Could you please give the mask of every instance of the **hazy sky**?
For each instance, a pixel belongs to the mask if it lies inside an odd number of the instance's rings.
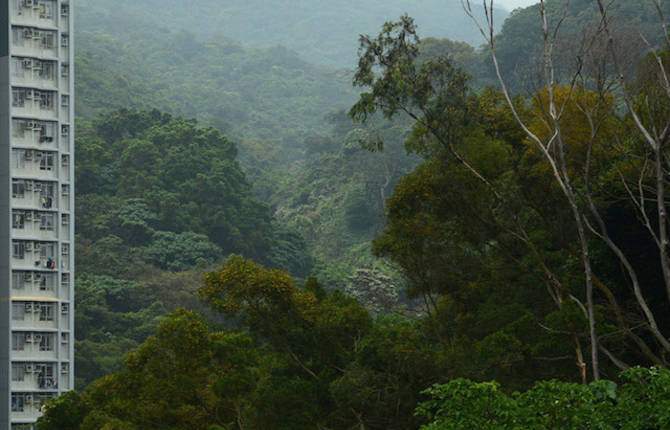
[[[531,5],[539,2],[539,0],[494,0],[494,5],[497,4],[504,7],[509,10],[512,10],[518,7],[523,7]]]

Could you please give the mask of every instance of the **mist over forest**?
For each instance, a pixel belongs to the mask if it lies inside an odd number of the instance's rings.
[[[670,423],[670,265],[666,190],[670,169],[670,39],[664,29],[670,5],[654,0],[551,0],[511,11],[493,2],[449,0],[262,0],[78,0],[73,8],[76,16],[76,390],[46,403],[37,430],[198,429],[303,429],[443,430],[450,429],[669,429]]]

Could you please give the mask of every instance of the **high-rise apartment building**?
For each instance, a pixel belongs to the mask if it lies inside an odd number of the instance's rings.
[[[73,388],[74,353],[73,336],[74,215],[73,66],[74,62],[72,0],[0,0],[0,429],[29,429],[39,416],[45,401]]]

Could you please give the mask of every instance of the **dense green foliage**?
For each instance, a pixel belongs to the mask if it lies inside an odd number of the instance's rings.
[[[196,313],[180,310],[161,322],[157,332],[126,357],[124,370],[97,381],[80,395],[69,395],[50,403],[39,425],[43,429],[188,429],[253,428],[282,429],[345,428],[360,423],[383,429],[414,427],[417,423],[411,412],[419,399],[419,391],[433,381],[432,375],[440,374],[434,350],[412,321],[373,321],[365,310],[354,300],[338,292],[327,294],[315,280],[309,280],[303,289],[297,288],[289,275],[282,271],[266,269],[240,257],[232,257],[221,270],[207,274],[199,293],[214,309],[239,321],[239,330],[213,329]]]
[[[301,236],[289,227],[272,223],[268,208],[256,200],[251,187],[236,159],[236,145],[213,128],[198,127],[194,121],[178,118],[156,111],[119,110],[100,117],[91,123],[80,121],[77,139],[77,273],[77,375],[79,386],[120,368],[122,356],[143,341],[154,329],[158,321],[178,306],[201,309],[188,285],[197,285],[202,272],[231,252],[241,253],[272,265],[282,267],[301,277],[308,276],[312,266],[312,259]]]
[[[507,395],[497,383],[476,383],[461,379],[446,380],[454,376],[441,352],[430,339],[430,328],[405,319],[372,319],[356,301],[337,292],[329,294],[312,278],[299,290],[285,271],[266,269],[235,255],[220,270],[206,275],[199,294],[213,309],[240,321],[237,331],[213,328],[198,314],[180,309],[160,323],[157,332],[126,357],[124,370],[99,380],[81,394],[70,393],[48,403],[36,427],[41,430],[152,429],[214,430],[256,428],[273,429],[364,428],[384,430],[420,428],[428,430],[474,428],[542,429],[546,428],[663,429],[669,424],[670,374],[667,370],[637,368],[621,374],[622,386],[606,380],[587,385],[556,382],[537,383],[526,393]],[[443,382],[419,394],[421,388],[436,382]]]
[[[590,380],[582,261],[574,222],[544,156],[523,133],[500,92],[481,86],[492,81],[487,58],[466,44],[430,38],[420,41],[410,17],[384,25],[378,37],[363,36],[354,84],[363,90],[348,119],[341,109],[353,101],[346,75],[311,66],[284,48],[248,49],[226,39],[199,40],[189,34],[160,29],[150,16],[128,19],[128,12],[155,6],[149,1],[108,10],[89,1],[79,39],[79,114],[77,152],[77,387],[88,389],[50,402],[40,429],[331,429],[562,428],[665,428],[668,418],[668,374],[662,370],[631,369],[614,382],[575,385]],[[590,198],[637,273],[661,331],[670,331],[670,303],[665,297],[656,244],[628,199],[626,184],[640,185],[643,200],[655,197],[640,134],[614,94],[597,94],[589,87],[556,87],[513,100],[521,119],[541,138],[547,137],[549,100],[563,102],[561,125],[566,169],[574,175],[581,210]],[[670,352],[652,331],[620,262],[597,233],[598,218],[585,210],[595,275],[598,346],[605,352],[602,375],[615,381],[620,369],[636,365],[669,366]],[[538,27],[534,8],[514,14],[497,40],[504,71],[517,89],[522,84],[511,72],[535,50],[527,34]],[[642,121],[661,123],[668,111],[652,57],[643,64],[633,90],[636,103],[647,109]],[[567,41],[594,18],[593,9],[574,1],[565,21]],[[616,13],[653,36],[653,9],[623,6]],[[411,301],[409,311],[397,305],[399,286]],[[156,16],[166,18],[179,9],[155,7]],[[193,17],[186,13],[168,18],[186,23]],[[202,276],[225,259],[222,270]],[[553,377],[569,382],[535,383]],[[548,3],[555,20],[558,1]],[[301,41],[315,47],[319,38]],[[594,137],[589,123],[599,122]]]
[[[140,259],[145,257],[160,268],[185,269],[193,266],[199,258],[210,264],[224,253],[239,252],[262,260],[269,247],[270,221],[268,209],[254,199],[251,188],[237,162],[235,145],[213,128],[198,128],[194,122],[175,118],[158,112],[121,110],[97,119],[94,124],[87,127],[80,125],[77,144],[78,160],[77,172],[79,214],[84,214],[79,232],[92,241],[105,240],[114,237],[121,238],[127,246],[150,243],[149,249],[138,251]],[[182,249],[170,249],[165,245],[172,242]],[[120,273],[122,268],[108,266],[108,270]],[[172,237],[168,232],[182,235]]]
[[[591,428],[604,429],[662,429],[670,426],[670,372],[665,369],[655,369],[635,368],[622,373],[619,377],[623,383],[620,387],[612,381],[598,381],[589,385],[562,383],[557,381],[539,382],[526,392],[506,395],[496,382],[477,383],[467,380],[457,379],[443,385],[437,385],[424,392],[432,398],[418,406],[416,413],[431,420],[430,424],[422,426],[420,430],[440,430],[472,428],[509,430],[514,429],[553,429],[566,430]]]

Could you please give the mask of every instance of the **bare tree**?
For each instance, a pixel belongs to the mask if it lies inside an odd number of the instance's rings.
[[[551,168],[554,180],[563,194],[570,208],[578,236],[585,279],[586,306],[574,297],[588,319],[593,379],[599,379],[599,351],[603,352],[617,367],[624,368],[628,366],[609,350],[596,332],[594,286],[601,290],[614,311],[616,321],[624,335],[633,340],[642,354],[655,364],[668,365],[667,355],[670,351],[670,343],[661,331],[654,315],[642,291],[639,274],[624,251],[613,239],[594,199],[591,186],[592,158],[595,142],[609,113],[604,110],[608,96],[616,86],[638,131],[650,149],[651,159],[645,159],[635,188],[621,175],[628,196],[633,203],[643,224],[658,247],[663,279],[670,303],[670,260],[668,254],[668,225],[665,197],[665,176],[668,170],[667,142],[670,138],[670,118],[666,115],[655,115],[662,120],[654,122],[652,112],[639,113],[633,96],[626,85],[625,65],[606,6],[602,0],[595,0],[601,17],[598,28],[590,33],[585,33],[573,55],[573,66],[568,79],[568,97],[559,101],[554,95],[558,86],[555,60],[559,31],[568,11],[569,1],[554,27],[550,28],[545,0],[541,0],[539,6],[542,34],[542,63],[541,86],[546,90],[548,97],[546,112],[542,112],[544,125],[550,131],[546,137],[541,137],[523,120],[514,103],[497,58],[494,34],[493,0],[482,0],[486,22],[480,22],[473,13],[471,0],[462,0],[463,8],[477,26],[485,39],[502,92],[517,122]],[[658,344],[661,354],[657,354],[644,338],[636,333],[636,328],[630,327],[616,296],[595,276],[589,246],[589,233],[602,240],[624,268],[643,318],[642,326],[648,330]],[[576,105],[587,121],[591,133],[585,143],[587,150],[583,184],[579,189],[575,185],[575,173],[571,173],[566,162],[566,144],[561,120],[569,103]],[[663,59],[649,46],[657,62],[659,87],[663,89],[662,95],[670,103],[670,80]],[[670,48],[670,42],[660,3],[656,0],[652,0],[658,12],[666,45]],[[650,192],[655,198],[657,225],[653,226],[647,208]],[[583,92],[577,89],[591,87],[597,95],[595,101],[582,97]],[[652,171],[654,182],[651,191],[645,186],[645,177]]]

